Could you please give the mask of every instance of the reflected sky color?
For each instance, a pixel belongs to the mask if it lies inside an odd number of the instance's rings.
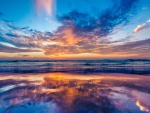
[[[137,100],[136,105],[139,106],[141,111],[144,111],[149,112],[149,110],[146,106],[146,104],[145,106],[142,102],[138,101]]]
[[[13,74],[11,75],[1,74],[0,86],[0,113],[15,113],[20,112],[24,113],[28,112],[31,113],[35,112],[40,113],[46,112],[47,113],[89,113],[118,113],[122,112],[145,113],[149,113],[150,109],[150,104],[149,100],[150,96],[150,81],[149,76],[134,75],[134,77],[130,75],[120,74],[103,74],[81,75],[62,73],[46,73],[44,74]],[[33,75],[36,78],[42,78],[40,79],[32,79]],[[39,84],[34,84],[37,82]]]
[[[150,58],[150,53],[149,55],[150,47],[150,39],[149,35],[150,27],[150,0],[105,0],[107,1],[97,0],[93,1],[87,0],[48,0],[6,0],[0,0],[0,59],[55,59],[105,59],[109,58],[114,59],[121,58],[119,59],[134,58]]]

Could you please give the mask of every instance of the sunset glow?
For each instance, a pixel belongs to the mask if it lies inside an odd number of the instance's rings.
[[[0,113],[150,113],[150,0],[0,0]]]
[[[147,59],[150,58],[150,39],[149,35],[150,27],[150,15],[149,17],[150,9],[150,0],[141,1],[143,0],[125,0],[127,1],[121,0],[115,2],[112,0],[107,0],[106,3],[102,1],[97,0],[90,3],[86,1],[82,1],[78,0],[76,2],[71,0],[65,1],[57,0],[36,0],[33,2],[30,0],[22,2],[16,2],[16,4],[9,2],[6,0],[2,0],[0,3],[0,59],[112,59],[145,58]]]

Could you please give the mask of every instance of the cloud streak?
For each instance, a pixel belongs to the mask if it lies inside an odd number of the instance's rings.
[[[55,0],[36,0],[36,5],[37,11],[38,13],[42,13],[43,11],[44,9],[48,15],[52,15],[54,10],[53,9],[55,4]]]
[[[150,22],[150,18],[149,20],[146,22]]]
[[[150,25],[148,25],[144,23],[144,24],[139,25],[134,29],[134,33],[137,33],[141,31],[150,27]]]
[[[42,52],[40,50],[36,50],[28,49],[22,49],[11,47],[10,47],[0,44],[0,52],[13,53],[27,52]]]

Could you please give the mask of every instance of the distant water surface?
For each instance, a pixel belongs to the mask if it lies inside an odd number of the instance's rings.
[[[44,61],[40,60],[11,60],[7,61],[3,60],[0,61],[0,72],[26,73],[38,73],[55,72],[59,72],[84,73],[100,73],[98,72],[107,73],[119,73],[138,74],[150,74],[150,60],[133,60],[130,59],[126,60],[48,60]]]

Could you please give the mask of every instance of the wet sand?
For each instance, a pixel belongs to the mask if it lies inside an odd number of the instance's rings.
[[[0,113],[150,113],[150,76],[135,75],[125,74],[117,74],[113,73],[113,74],[109,73],[99,74],[82,74],[60,73],[54,73],[32,74],[7,74],[0,74]]]

